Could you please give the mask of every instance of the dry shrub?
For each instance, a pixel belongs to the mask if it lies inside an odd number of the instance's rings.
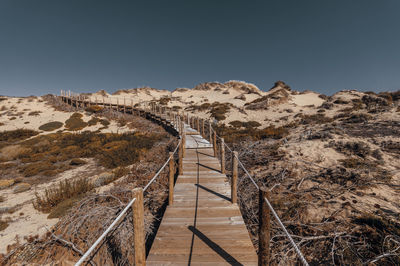
[[[79,113],[73,113],[70,118],[65,121],[65,126],[68,130],[75,131],[81,130],[87,126],[87,123],[82,120],[82,117],[83,115]]]
[[[1,149],[0,158],[1,158],[8,161],[11,160],[13,160],[22,154],[27,152],[28,150],[29,152],[29,148],[24,147],[20,145],[10,145]]]
[[[79,165],[83,165],[86,164],[86,161],[78,158],[73,158],[70,162],[69,164],[75,166]]]
[[[41,115],[39,114],[43,112],[40,111],[33,111],[27,114],[30,116],[38,116]]]
[[[242,128],[240,127],[247,128],[256,128],[262,125],[259,122],[255,121],[241,122],[243,121],[234,120],[236,121],[231,121],[229,124],[234,127],[237,128]]]
[[[350,115],[347,119],[343,120],[344,122],[351,123],[365,123],[372,119],[372,116],[368,114],[360,113],[356,113],[354,114],[350,114]]]
[[[5,230],[8,226],[9,225],[7,221],[0,219],[0,231],[1,231]]]
[[[102,106],[96,105],[92,105],[88,107],[84,110],[90,113],[98,113],[102,112],[104,108]]]
[[[224,126],[226,125],[219,125],[216,129],[218,135],[224,138],[227,143],[237,142],[250,139],[253,140],[259,140],[268,138],[279,139],[285,137],[288,133],[288,128],[292,125],[288,125],[280,127],[270,126],[263,129],[258,129],[250,126],[243,129],[239,128],[229,127]]]
[[[38,132],[33,130],[25,129],[15,129],[17,130],[6,131],[0,132],[0,141],[8,141],[6,142],[18,141],[23,140],[29,138],[38,134]]]
[[[160,105],[168,105],[168,104],[171,100],[171,98],[169,97],[162,97],[159,101]]]
[[[53,131],[60,128],[64,125],[63,123],[58,121],[53,121],[55,122],[51,122],[41,125],[39,128],[39,130],[48,131]]]
[[[52,208],[47,218],[50,219],[56,218],[60,218],[67,214],[70,209],[80,200],[84,197],[81,195],[70,198],[66,199],[57,204],[56,206]]]
[[[301,119],[300,123],[303,124],[322,124],[329,123],[333,121],[333,119],[324,115],[325,114],[317,113],[319,114],[307,115],[300,114]]]
[[[88,179],[82,178],[72,180],[68,180],[60,181],[59,184],[51,188],[45,190],[44,195],[41,196],[38,194],[35,195],[34,208],[40,211],[44,212],[48,212],[59,204],[65,200],[77,197],[88,192],[93,188]]]
[[[367,143],[361,142],[351,142],[333,141],[328,144],[332,147],[333,147],[339,152],[349,155],[356,155],[363,158],[371,154],[371,149]]]
[[[227,103],[223,103],[215,102],[212,104],[211,105],[211,109],[210,111],[211,117],[215,118],[217,121],[221,121],[226,119],[226,113],[229,112],[230,108],[231,108],[231,104]]]
[[[31,163],[23,167],[22,168],[20,171],[25,177],[29,177],[34,176],[42,172],[48,171],[49,170],[53,170],[57,168],[52,164],[49,162],[45,161],[41,161],[39,162]],[[51,173],[55,173],[53,172],[47,172],[47,176],[48,175]]]
[[[97,117],[92,117],[88,122],[88,126],[93,126],[100,122],[100,119]]]

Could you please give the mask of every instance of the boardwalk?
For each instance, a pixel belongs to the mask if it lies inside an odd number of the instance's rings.
[[[257,265],[257,256],[237,204],[232,204],[230,200],[231,188],[225,175],[221,174],[219,161],[214,155],[210,143],[195,132],[192,128],[185,127],[187,132],[185,157],[183,161],[183,175],[178,176],[174,190],[174,201],[172,206],[168,206],[147,259],[147,265]]]

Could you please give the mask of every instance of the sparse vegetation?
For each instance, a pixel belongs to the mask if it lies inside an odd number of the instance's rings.
[[[76,131],[81,130],[87,126],[87,123],[82,120],[82,117],[83,115],[79,113],[75,113],[71,115],[71,117],[67,120],[65,122],[65,126],[68,130],[72,131]]]
[[[92,105],[88,107],[84,110],[90,113],[98,113],[102,112],[104,108],[102,106],[96,105]]]
[[[39,130],[48,131],[53,131],[60,128],[64,125],[63,123],[58,121],[53,121],[55,122],[51,122],[41,125],[39,128]]]
[[[30,116],[38,116],[41,115],[39,114],[43,112],[40,111],[33,111],[27,114]]]
[[[68,200],[71,203],[71,200],[88,192],[93,188],[86,177],[73,180],[68,180],[60,181],[58,185],[54,187],[45,190],[44,195],[40,195],[36,194],[36,198],[34,203],[34,207],[39,210],[45,212],[49,212],[60,203],[64,202],[64,204],[57,211],[58,214],[63,213],[64,209],[72,206],[72,204],[68,204],[67,205],[64,201]],[[56,215],[53,213],[54,217]]]
[[[15,130],[7,131],[0,132],[0,142],[11,142],[20,141],[37,135],[38,133],[37,131],[25,129],[19,129]]]

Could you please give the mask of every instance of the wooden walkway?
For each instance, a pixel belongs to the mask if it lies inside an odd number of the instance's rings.
[[[257,265],[257,255],[251,241],[240,211],[238,205],[231,203],[231,187],[225,174],[221,174],[220,163],[213,153],[212,145],[195,131],[186,125],[186,145],[185,156],[183,160],[183,174],[178,176],[174,189],[174,203],[167,208],[147,259],[147,265]]]

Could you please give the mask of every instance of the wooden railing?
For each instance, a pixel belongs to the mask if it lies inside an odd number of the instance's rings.
[[[231,153],[232,162],[231,193],[231,199],[232,203],[238,203],[238,172],[239,166],[244,172],[258,191],[259,195],[259,240],[258,265],[270,265],[270,242],[271,214],[276,220],[291,244],[303,265],[308,265],[307,261],[290,234],[283,224],[270,202],[269,190],[260,187],[240,160],[237,152],[232,150],[216,132],[213,128],[213,123],[211,119],[205,119],[183,112],[175,111],[171,108],[161,105],[153,101],[143,102],[134,106],[132,100],[130,105],[126,105],[127,100],[114,97],[110,98],[103,97],[101,101],[92,102],[81,95],[63,91],[61,93],[62,100],[75,107],[83,106],[100,105],[110,108],[115,108],[119,111],[126,113],[130,110],[132,114],[142,115],[157,119],[162,122],[169,123],[179,133],[180,141],[174,153],[170,153],[169,159],[155,176],[151,180],[145,189],[156,179],[158,175],[172,159],[179,146],[178,174],[183,174],[182,162],[185,155],[185,123],[190,127],[198,131],[201,136],[212,144],[215,158],[219,155],[221,164],[221,173],[226,173],[225,154],[225,148]],[[135,232],[135,261],[136,265],[145,265],[144,256],[144,233],[140,233],[137,237]],[[143,206],[138,211],[134,205],[136,214],[134,229],[143,232]],[[169,177],[169,204],[173,204],[173,193],[174,173],[170,170]],[[136,193],[134,198],[131,202],[132,204],[137,200],[138,204],[144,205],[140,197],[144,198],[139,188]],[[103,235],[109,232],[107,229],[86,253],[90,253],[94,250],[93,246],[98,245],[104,237]],[[85,254],[81,259],[81,263],[86,260]],[[119,215],[112,223],[118,223]],[[170,169],[174,167],[170,163]],[[113,103],[113,98],[117,103]],[[122,104],[118,103],[121,99]],[[80,265],[79,262],[75,265]]]

